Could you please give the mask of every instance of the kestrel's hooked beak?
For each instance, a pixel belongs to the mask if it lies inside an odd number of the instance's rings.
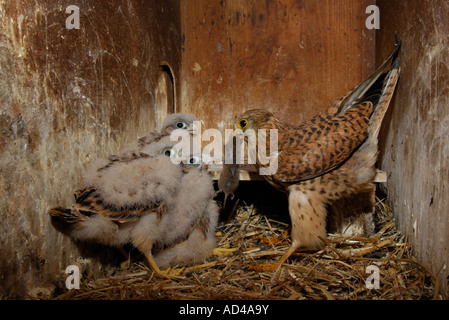
[[[233,132],[233,136],[237,137],[239,136],[243,136],[244,134],[243,130],[239,128],[237,130],[236,128]]]

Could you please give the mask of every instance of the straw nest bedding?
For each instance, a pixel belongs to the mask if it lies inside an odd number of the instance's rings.
[[[219,247],[224,249],[219,256],[214,255],[201,264],[182,269],[176,279],[167,279],[154,274],[152,270],[143,262],[133,263],[130,268],[122,270],[116,269],[110,276],[97,278],[91,275],[84,276],[79,290],[67,290],[55,299],[237,299],[241,300],[272,299],[326,300],[365,299],[430,299],[438,297],[438,284],[434,276],[412,256],[412,248],[406,237],[398,232],[391,211],[384,201],[378,201],[375,209],[376,233],[370,237],[354,237],[335,234],[329,234],[325,248],[318,252],[298,252],[279,268],[275,263],[288,248],[290,239],[288,222],[262,213],[252,206],[241,206],[236,208],[233,221],[219,227],[216,234]],[[377,266],[380,276],[378,289],[368,289],[366,283],[368,276],[367,267],[372,265]]]

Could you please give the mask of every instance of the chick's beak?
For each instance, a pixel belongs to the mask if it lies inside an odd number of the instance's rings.
[[[195,136],[199,133],[199,129],[198,127],[194,122],[193,124],[189,124],[187,128],[187,131],[194,136]]]

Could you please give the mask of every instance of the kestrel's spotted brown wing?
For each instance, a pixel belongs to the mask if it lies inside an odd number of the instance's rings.
[[[310,179],[323,174],[337,167],[352,154],[357,147],[368,137],[369,118],[373,110],[373,106],[371,102],[365,102],[355,107],[326,121],[321,121],[315,124],[300,128],[290,127],[283,133],[279,140],[278,147],[280,153],[278,157],[278,169],[273,178],[283,182],[292,182]]]

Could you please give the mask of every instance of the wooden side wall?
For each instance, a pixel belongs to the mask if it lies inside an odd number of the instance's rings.
[[[79,251],[68,238],[54,230],[47,214],[49,207],[57,205],[70,206],[82,171],[88,161],[99,155],[107,155],[116,152],[126,144],[154,128],[155,93],[162,60],[168,62],[174,73],[178,73],[180,66],[180,17],[179,2],[175,0],[146,1],[141,0],[93,1],[84,0],[76,1],[18,1],[0,0],[0,232],[0,298],[48,297],[55,284],[63,285],[66,275],[63,270],[69,265],[78,263]],[[69,5],[79,6],[80,29],[66,29],[66,19],[71,15],[65,11]]]
[[[437,275],[443,292],[447,298],[449,294],[448,280],[449,272],[449,109],[449,25],[447,21],[449,14],[449,3],[443,0],[407,1],[392,1],[378,0],[381,24],[377,34],[376,53],[379,61],[390,49],[394,32],[397,31],[403,43],[401,55],[402,73],[394,102],[390,109],[380,139],[382,143],[381,166],[389,175],[387,187],[390,201],[393,205],[398,223],[402,231],[412,243],[417,257]]]

